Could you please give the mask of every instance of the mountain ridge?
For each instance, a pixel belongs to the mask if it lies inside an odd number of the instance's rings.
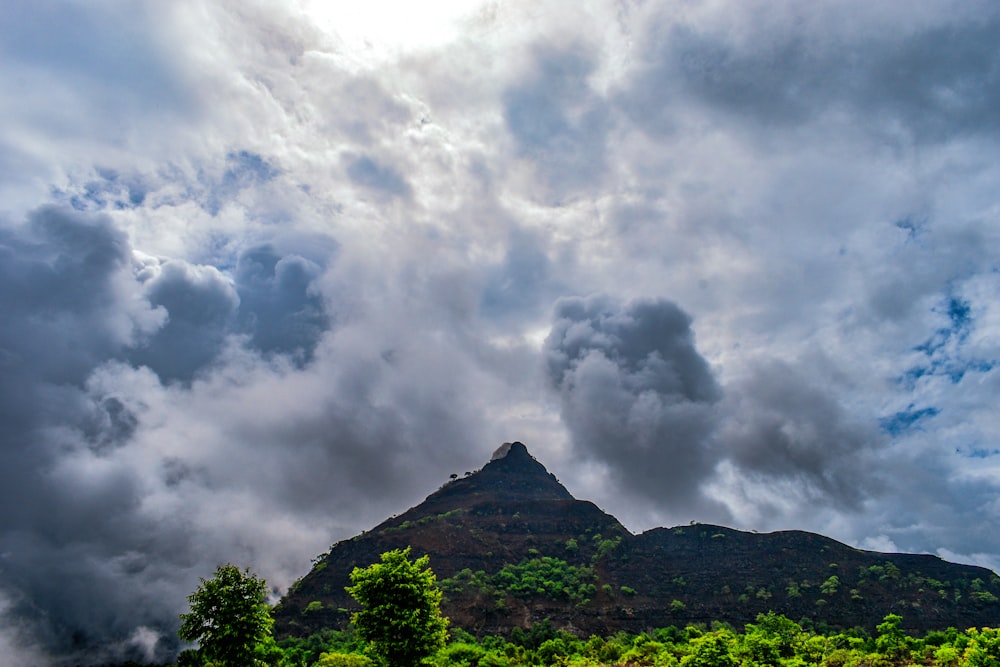
[[[547,619],[559,628],[578,633],[609,635],[620,630],[639,632],[659,627],[721,621],[740,626],[753,621],[758,613],[774,611],[803,622],[840,628],[859,626],[871,629],[888,613],[899,613],[910,631],[1000,624],[1000,577],[986,568],[950,563],[932,555],[884,553],[857,549],[821,535],[797,530],[757,533],[708,524],[653,528],[635,535],[590,501],[576,499],[520,442],[505,443],[482,469],[451,479],[421,503],[359,535],[336,544],[316,560],[312,570],[292,586],[275,611],[277,636],[306,635],[327,627],[344,628],[357,605],[345,592],[351,569],[377,562],[384,551],[411,546],[415,555],[427,554],[445,594],[443,609],[455,625],[475,634],[502,634]]]

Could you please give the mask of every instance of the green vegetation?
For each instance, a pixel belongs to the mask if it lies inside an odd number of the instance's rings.
[[[463,570],[451,578],[442,580],[439,585],[446,594],[452,594],[471,589],[500,598],[508,594],[520,598],[541,597],[557,600],[565,600],[580,605],[587,604],[596,592],[596,575],[591,567],[569,565],[566,561],[554,557],[544,556],[529,559],[515,565],[506,565],[497,573],[490,575],[482,571]]]
[[[464,510],[459,508],[447,512],[435,515],[431,515],[423,517],[415,521],[406,520],[395,526],[388,527],[382,530],[382,533],[390,533],[404,531],[418,526],[422,526],[431,523],[444,520],[461,514]]]
[[[364,568],[354,568],[350,576],[353,585],[346,589],[363,608],[352,617],[352,622],[359,637],[368,642],[370,652],[389,667],[414,667],[441,648],[446,641],[448,620],[440,614],[441,591],[436,586],[436,577],[428,566],[429,559],[426,555],[410,562],[410,547],[394,550],[382,554],[380,562]]]
[[[247,569],[241,572],[235,565],[229,564],[218,567],[212,579],[202,579],[198,589],[188,597],[190,612],[180,616],[182,623],[178,635],[182,640],[200,643],[197,651],[185,651],[189,664],[198,665],[210,663],[216,667],[244,667],[254,663],[255,655],[269,643],[273,644],[270,634],[273,623],[266,600],[266,582],[258,578]]]
[[[231,665],[262,667],[665,667],[901,667],[1000,667],[1000,631],[992,628],[948,629],[918,637],[907,634],[901,614],[888,614],[872,635],[860,628],[834,634],[807,620],[797,622],[774,612],[759,615],[741,631],[724,623],[663,628],[636,635],[621,632],[609,637],[577,637],[545,621],[526,629],[514,628],[509,637],[490,636],[474,637],[460,628],[453,628],[451,642],[446,644],[448,620],[440,616],[441,591],[476,591],[496,598],[499,607],[511,597],[539,597],[585,604],[596,591],[597,578],[593,568],[573,566],[555,557],[534,557],[491,574],[466,570],[438,584],[425,556],[411,562],[409,548],[383,553],[380,563],[353,570],[349,591],[362,606],[348,631],[327,630],[307,638],[286,638],[276,643],[270,636],[271,618],[265,600],[266,586],[262,580],[231,565],[223,566],[190,597],[192,612],[182,615],[182,639],[201,642],[200,649],[182,652],[177,667],[225,667]],[[865,581],[922,586],[929,591],[963,592],[977,604],[995,604],[984,580],[944,582],[909,574],[903,577],[887,563],[863,569],[857,585]],[[841,587],[854,599],[861,595],[834,574],[820,584],[788,580],[787,593],[813,591],[835,600]],[[747,583],[740,600],[771,598],[771,588]],[[633,596],[635,591],[624,585],[616,590],[607,584],[602,587],[607,595]],[[680,614],[697,600],[671,600],[670,611]],[[326,607],[316,599],[305,606],[303,614],[324,611]],[[677,577],[670,582],[682,591],[687,583]],[[595,543],[614,542],[596,536]]]
[[[487,636],[477,639],[457,628],[451,642],[432,655],[423,663],[429,667],[774,667],[902,667],[910,664],[931,667],[996,667],[1000,662],[1000,630],[981,629],[934,631],[919,639],[902,632],[900,616],[889,614],[873,636],[861,630],[821,634],[777,613],[761,614],[741,632],[725,625],[670,627],[636,635],[619,633],[613,636],[581,638],[557,629],[547,620],[526,630],[516,628],[508,638]],[[367,656],[351,633],[328,633],[322,636],[284,640],[280,645],[285,654],[273,667],[368,667]]]
[[[602,559],[609,556],[619,545],[621,541],[621,537],[616,537],[612,539],[602,539],[601,535],[597,534],[592,538],[597,545],[596,551],[592,558],[592,563],[595,564]]]

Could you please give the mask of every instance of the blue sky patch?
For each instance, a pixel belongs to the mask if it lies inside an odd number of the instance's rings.
[[[905,410],[896,412],[892,415],[880,418],[879,423],[883,431],[893,436],[897,436],[915,429],[920,430],[920,423],[936,416],[940,413],[940,409],[935,407],[928,407],[919,409],[915,409],[912,403]]]

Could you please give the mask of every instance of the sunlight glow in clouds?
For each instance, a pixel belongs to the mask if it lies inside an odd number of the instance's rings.
[[[434,0],[430,2],[410,2],[406,0],[363,0],[359,2],[348,2],[337,0],[303,0],[303,9],[320,27],[337,35],[351,51],[377,60],[390,59],[409,52],[440,47],[460,37],[463,23],[476,14],[486,3],[495,0]]]

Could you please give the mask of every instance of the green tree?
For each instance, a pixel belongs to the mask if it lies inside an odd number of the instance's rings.
[[[981,628],[981,629],[970,628],[967,633],[970,641],[965,653],[965,663],[971,667],[994,667],[1000,663],[1000,629]]]
[[[319,659],[312,667],[370,667],[372,661],[365,656],[356,654],[333,652],[325,652],[320,655]]]
[[[884,622],[876,627],[878,634],[875,640],[876,649],[878,653],[893,660],[901,662],[910,656],[910,649],[907,636],[901,626],[902,617],[896,614],[889,614],[884,617]]]
[[[428,566],[429,558],[425,555],[414,561],[410,561],[410,547],[404,550],[393,550],[382,554],[381,561],[364,568],[355,567],[351,574],[352,585],[346,589],[363,608],[351,617],[357,634],[370,644],[372,653],[392,667],[414,667],[445,644],[448,621],[440,612],[441,591],[436,587],[436,577]]]
[[[782,615],[770,612],[756,616],[757,624],[747,624],[738,644],[736,653],[741,657],[743,665],[771,665],[776,666],[782,664],[782,660],[793,657],[800,642],[802,630],[800,625]]]
[[[695,638],[690,641],[691,653],[683,657],[680,662],[681,667],[735,667],[739,663],[732,653],[735,637],[730,631],[714,631]]]
[[[273,621],[266,600],[266,582],[252,574],[248,568],[242,572],[236,565],[229,564],[217,567],[212,579],[202,579],[196,591],[189,596],[190,612],[180,615],[182,624],[178,632],[179,637],[185,641],[198,642],[200,656],[221,667],[246,667],[254,664],[254,653],[258,645],[270,637]]]

